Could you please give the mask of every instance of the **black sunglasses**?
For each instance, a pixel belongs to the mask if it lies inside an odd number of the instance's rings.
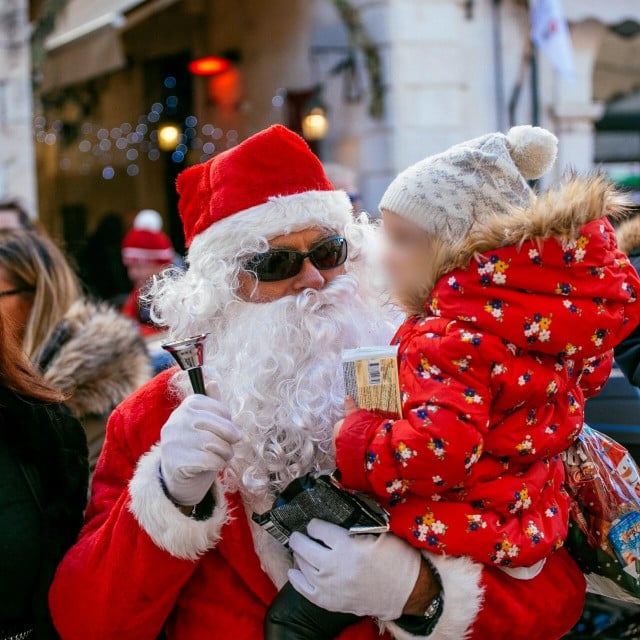
[[[254,273],[258,281],[269,282],[279,281],[291,278],[299,274],[302,269],[305,259],[309,258],[313,266],[320,270],[328,270],[336,268],[345,263],[348,253],[347,243],[344,237],[336,236],[323,240],[308,252],[302,252],[285,249],[274,249],[250,258],[244,265],[245,270]]]

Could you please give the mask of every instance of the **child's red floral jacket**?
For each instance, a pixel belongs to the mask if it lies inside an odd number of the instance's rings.
[[[396,334],[404,419],[392,421],[361,410],[347,418],[336,442],[338,466],[346,485],[376,495],[390,510],[392,531],[419,547],[444,554],[469,556],[479,562],[504,566],[532,566],[563,544],[568,527],[568,497],[563,489],[564,469],[557,455],[570,445],[582,429],[584,398],[598,392],[610,373],[612,348],[640,322],[639,277],[627,259],[617,248],[613,228],[603,214],[615,208],[616,198],[600,180],[583,183],[584,194],[572,183],[563,192],[552,194],[512,221],[495,221],[478,233],[470,262],[442,274],[433,289],[424,314],[410,318]],[[494,237],[505,237],[509,246],[475,252],[494,242]]]

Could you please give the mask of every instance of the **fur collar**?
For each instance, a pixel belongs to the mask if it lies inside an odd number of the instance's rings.
[[[76,417],[107,413],[151,377],[149,359],[143,342],[135,325],[106,304],[98,304],[85,300],[78,300],[70,308],[63,321],[64,330],[57,335],[64,335],[64,342],[53,345],[53,354],[44,372],[44,377],[49,384],[69,396],[66,404]]]
[[[640,249],[640,215],[635,215],[620,224],[616,231],[616,235],[619,247],[621,251],[628,255]]]
[[[513,210],[510,215],[496,214],[476,222],[466,236],[454,244],[446,244],[437,239],[427,259],[430,264],[426,281],[413,296],[408,296],[400,302],[409,315],[423,314],[427,297],[424,292],[430,292],[441,277],[456,269],[465,267],[484,252],[511,245],[520,245],[527,241],[542,242],[550,237],[563,238],[574,237],[581,228],[589,222],[606,216],[612,219],[619,219],[627,215],[631,205],[630,201],[608,181],[599,175],[584,179],[571,175],[554,188],[534,199],[530,206]]]

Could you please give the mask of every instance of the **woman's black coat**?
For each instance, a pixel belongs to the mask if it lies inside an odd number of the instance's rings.
[[[34,591],[32,615],[36,633],[33,640],[50,640],[58,637],[51,622],[48,607],[48,591],[58,564],[66,551],[75,541],[83,522],[83,512],[86,505],[88,478],[87,446],[84,431],[79,423],[63,405],[46,404],[21,397],[0,386],[0,435],[20,464],[20,469],[34,499],[34,508],[40,513],[42,525],[42,562],[36,587]]]

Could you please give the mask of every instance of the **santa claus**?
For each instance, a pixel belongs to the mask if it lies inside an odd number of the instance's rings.
[[[332,428],[344,413],[340,367],[343,348],[388,343],[395,320],[376,283],[376,227],[362,219],[354,220],[347,194],[335,190],[303,140],[279,125],[260,133],[235,148],[184,172],[179,178],[180,208],[189,249],[188,271],[158,279],[151,289],[153,318],[179,338],[210,331],[206,357],[207,396],[191,394],[185,374],[174,369],[159,375],[118,407],[110,418],[105,446],[93,480],[92,496],[81,537],[60,565],[49,597],[54,620],[64,640],[108,639],[151,640],[164,632],[169,639],[254,640],[261,637],[265,611],[297,559],[251,521],[250,513],[268,508],[277,492],[303,473],[332,466]],[[565,551],[555,553],[538,576],[524,581],[464,559],[423,554],[391,535],[350,537],[326,523],[317,529],[325,536],[316,564],[305,572],[320,607],[370,616],[340,637],[373,640],[383,628],[386,637],[448,639],[558,638],[568,619],[577,618],[584,593],[584,579]]]

